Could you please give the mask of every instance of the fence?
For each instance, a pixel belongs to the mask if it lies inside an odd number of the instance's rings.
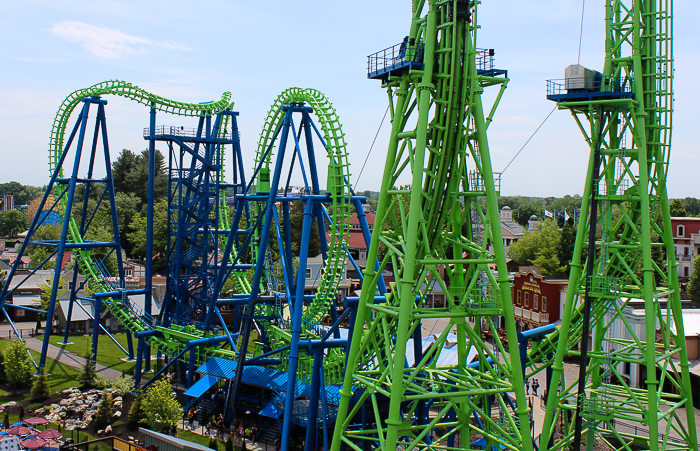
[[[147,449],[133,442],[127,441],[117,437],[111,436],[98,439],[61,447],[63,451],[110,451],[114,450],[125,451],[148,451]]]
[[[18,338],[31,337],[43,333],[43,329],[38,329],[40,330],[33,328],[29,329],[18,329],[19,336],[11,329],[5,332],[0,333],[0,340],[5,339],[12,340]]]

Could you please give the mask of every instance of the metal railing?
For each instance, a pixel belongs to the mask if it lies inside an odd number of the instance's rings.
[[[403,42],[380,51],[368,56],[368,75],[383,73],[409,65],[409,63],[422,63],[423,59],[424,49],[424,44],[420,41],[411,46],[408,40],[404,40]]]
[[[612,427],[617,431],[621,433],[631,433],[636,436],[642,436],[649,436],[649,429],[615,419],[612,419]],[[665,436],[663,433],[659,433],[659,442],[662,442],[665,437],[667,441],[682,444],[686,443],[683,439],[670,436],[672,435]],[[644,434],[645,435],[640,435],[640,433]]]
[[[476,49],[475,62],[477,70],[482,71],[490,71],[494,69],[494,57],[495,53],[494,49]]]
[[[564,79],[547,80],[547,96],[560,95],[582,92],[605,93],[632,93],[632,79],[628,78],[621,78],[609,76],[597,75],[592,77],[575,77]]]
[[[156,127],[153,133],[151,133],[151,128],[149,127],[144,128],[143,133],[144,138],[147,138],[151,136],[174,136],[192,138],[204,138],[207,136],[201,136],[198,132],[198,128],[193,128],[181,126],[172,126],[162,125]],[[224,129],[223,134],[223,139],[230,139],[230,135],[228,131]],[[238,137],[240,140],[240,133],[238,133]]]

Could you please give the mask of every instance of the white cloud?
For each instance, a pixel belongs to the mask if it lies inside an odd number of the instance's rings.
[[[130,54],[138,54],[154,49],[179,50],[193,50],[188,46],[175,41],[153,40],[138,36],[130,35],[119,30],[85,23],[78,21],[71,21],[67,20],[53,26],[49,31],[53,34],[79,44],[91,53],[101,58],[118,59]]]

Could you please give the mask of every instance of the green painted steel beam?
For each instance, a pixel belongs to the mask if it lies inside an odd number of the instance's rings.
[[[596,443],[604,443],[612,449],[697,450],[698,446],[680,301],[680,295],[666,185],[670,152],[673,66],[672,47],[672,2],[653,0],[606,0],[606,35],[603,77],[615,77],[622,83],[630,84],[634,99],[620,99],[560,102],[559,108],[571,111],[591,151],[562,322],[559,329],[529,351],[528,374],[535,375],[550,366],[553,371],[541,440],[541,449],[556,450],[579,446],[590,450]],[[583,354],[575,348],[590,336],[592,349],[587,353],[585,379],[564,380],[564,356]],[[643,300],[644,316],[642,330],[638,331],[627,315],[630,300]],[[557,426],[563,424],[582,424],[580,429],[557,436]],[[631,423],[633,428],[616,427],[616,420]],[[599,169],[593,163],[598,147],[601,161]],[[588,230],[595,230],[595,243],[589,243]],[[583,317],[590,317],[590,330],[584,330]],[[588,295],[591,309],[586,311],[584,299]],[[584,257],[584,250],[590,246],[594,253]],[[583,440],[578,444],[578,432],[582,432]]]
[[[380,268],[366,267],[354,331],[349,354],[332,449],[338,451],[342,443],[358,450],[357,441],[371,441],[374,449],[467,449],[472,436],[479,435],[490,446],[516,450],[533,449],[518,343],[497,202],[497,188],[490,160],[486,129],[491,122],[508,80],[487,75],[482,64],[484,55],[476,46],[477,2],[451,1],[415,1],[409,36],[404,42],[406,55],[422,50],[421,68],[395,70],[382,82],[388,93],[392,125],[368,261],[379,257]],[[410,344],[421,348],[422,321],[442,319],[446,325],[428,351],[417,353],[414,365],[404,367],[405,355]],[[396,279],[385,299],[374,299],[378,273],[391,267]],[[449,365],[437,364],[452,331],[456,335],[457,363]],[[427,303],[432,287],[439,286],[445,294],[445,307],[433,308]],[[495,103],[484,112],[481,93],[489,86],[500,86]],[[500,339],[491,316],[503,317],[508,340]],[[476,414],[484,426],[481,430],[469,421]],[[494,344],[486,343],[485,329],[493,331]],[[409,186],[397,186],[397,180],[410,180]],[[516,400],[516,408],[509,407],[506,397]],[[489,267],[495,263],[495,274]]]

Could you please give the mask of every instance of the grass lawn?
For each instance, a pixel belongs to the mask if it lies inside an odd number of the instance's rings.
[[[47,357],[46,364],[46,371],[49,375],[48,380],[50,388],[52,394],[57,393],[68,388],[78,386],[77,377],[81,371],[73,368]],[[0,403],[4,403],[10,401],[21,401],[27,396],[26,389],[25,393],[21,392],[16,395],[12,395],[0,388]],[[36,363],[39,362],[40,355],[37,351],[29,350]],[[0,340],[0,351],[2,351],[9,342],[8,340]]]
[[[97,363],[118,371],[123,371],[128,374],[132,372],[136,362],[128,362],[120,360],[128,356],[106,335],[100,335],[98,341]],[[50,338],[50,343],[67,351],[83,356],[92,346],[92,336],[72,336],[68,339],[74,344],[65,345],[57,344],[63,340],[63,335],[52,335]],[[124,348],[128,351],[126,334],[112,334]],[[134,355],[136,352],[136,340],[134,340]]]

